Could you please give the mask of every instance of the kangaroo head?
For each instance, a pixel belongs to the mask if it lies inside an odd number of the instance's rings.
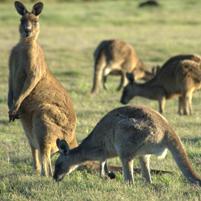
[[[36,3],[33,7],[31,12],[27,11],[26,7],[20,2],[19,1],[15,1],[15,7],[18,13],[22,16],[19,28],[20,34],[22,38],[37,38],[40,29],[39,24],[39,16],[42,11],[43,7],[43,3],[41,2]]]
[[[123,104],[127,104],[135,95],[135,78],[133,74],[134,73],[127,73],[126,75],[128,80],[128,84],[124,87],[121,98],[120,102]]]
[[[56,160],[54,173],[53,178],[57,181],[61,181],[64,177],[64,176],[72,171],[72,167],[70,163],[69,156],[68,158],[70,150],[68,145],[66,141],[64,140],[57,139],[56,143],[59,150],[60,154],[57,160]]]

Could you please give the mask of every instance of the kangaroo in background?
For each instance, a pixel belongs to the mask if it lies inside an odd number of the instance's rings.
[[[157,112],[147,107],[141,106],[127,106],[125,107],[121,107],[113,110],[104,116],[97,124],[90,134],[82,142],[79,146],[73,149],[69,149],[68,144],[63,140],[57,140],[57,144],[60,151],[60,155],[57,160],[55,166],[55,170],[53,178],[57,181],[62,180],[66,174],[68,174],[79,165],[85,161],[98,160],[101,164],[105,163],[106,159],[119,156],[122,164],[124,178],[126,182],[133,183],[133,158],[137,156],[139,157],[143,176],[144,176],[147,182],[152,183],[149,164],[151,155],[159,155],[164,158],[168,149],[171,153],[181,171],[186,178],[191,183],[201,185],[201,179],[193,170],[185,150],[178,135],[174,131],[165,118]]]
[[[34,167],[37,173],[41,171],[41,175],[50,176],[52,175],[51,159],[51,155],[57,151],[56,140],[58,138],[65,139],[71,148],[77,146],[77,142],[75,134],[76,122],[76,117],[71,100],[69,96],[63,87],[55,78],[49,70],[46,63],[43,50],[37,41],[38,35],[40,30],[39,25],[39,16],[43,8],[43,3],[39,2],[34,5],[30,13],[21,2],[17,1],[15,3],[15,7],[18,13],[22,16],[19,27],[20,35],[20,42],[12,49],[9,60],[9,86],[8,99],[9,115],[10,121],[13,121],[19,117],[21,121],[30,145],[33,157]]]
[[[140,3],[139,3],[138,7],[142,8],[143,7],[159,7],[160,5],[158,1],[156,0],[146,0],[144,1]]]
[[[135,79],[142,79],[147,80],[152,79],[153,75],[150,71],[145,70],[143,62],[139,59],[133,47],[129,44],[123,41],[119,40],[104,40],[99,44],[94,53],[94,71],[93,84],[92,88],[91,93],[96,93],[100,87],[101,84],[103,84],[103,88],[106,89],[106,85],[105,84],[107,80],[107,76],[110,75],[117,75],[121,76],[121,80],[118,89],[119,90],[127,84],[126,72],[130,72],[134,74],[135,75]]]
[[[145,83],[141,84],[136,83],[132,74],[126,74],[129,81],[128,85],[124,89],[120,100],[122,104],[127,104],[133,97],[137,96],[141,96],[149,99],[158,100],[159,104],[159,112],[162,113],[164,112],[165,104],[166,99],[170,99],[176,96],[179,96],[179,103],[178,112],[181,116],[182,114],[187,115],[192,114],[192,100],[193,92],[201,87],[201,57],[194,55],[177,55],[177,56],[170,58],[158,71],[154,78],[149,81]]]

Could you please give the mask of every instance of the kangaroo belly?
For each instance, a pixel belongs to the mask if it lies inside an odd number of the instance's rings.
[[[149,145],[145,145],[138,150],[136,154],[137,155],[141,156],[142,155],[147,155],[147,154],[151,155],[155,155],[161,158],[164,158],[167,152],[166,149],[166,147],[162,145],[158,144],[147,144]]]
[[[76,126],[76,115],[74,111],[72,103],[66,91],[62,87],[62,86],[58,84],[56,80],[48,79],[45,78],[39,82],[35,88],[28,97],[24,100],[20,109],[22,114],[27,114],[37,116],[37,119],[49,130],[55,130],[55,132],[60,133],[71,135],[74,131]]]
[[[51,105],[59,108],[64,111],[67,110],[72,110],[73,112],[73,107],[70,98],[67,93],[60,84],[59,86],[58,83],[56,81],[49,79],[45,78],[40,81],[39,82],[30,94],[23,102],[22,107],[23,111],[27,112],[31,112],[35,111],[44,107],[44,105]]]
[[[40,148],[39,147],[39,146],[38,142],[37,137],[33,131],[32,118],[33,116],[29,114],[23,114],[21,117],[21,122],[24,130],[29,142],[33,148],[34,147],[36,149]]]
[[[168,85],[168,88],[167,86],[163,88],[165,89],[165,95],[167,99],[175,98],[176,97],[181,95],[181,90],[182,92],[181,86],[179,86],[175,83],[172,83]]]
[[[181,92],[177,91],[178,92],[172,92],[167,94],[166,97],[167,99],[171,99],[177,97],[181,95]]]

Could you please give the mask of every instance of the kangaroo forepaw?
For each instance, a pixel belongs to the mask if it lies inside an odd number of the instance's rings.
[[[19,119],[19,114],[16,112],[9,112],[9,122],[14,121],[16,120],[14,119]]]

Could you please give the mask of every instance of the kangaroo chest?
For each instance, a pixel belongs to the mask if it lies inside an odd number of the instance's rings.
[[[16,99],[18,95],[21,91],[24,85],[25,81],[27,77],[27,73],[28,73],[30,68],[36,63],[36,56],[33,56],[33,48],[21,47],[19,48],[18,48],[12,67],[11,74],[12,72],[12,83],[14,95],[14,99]]]

